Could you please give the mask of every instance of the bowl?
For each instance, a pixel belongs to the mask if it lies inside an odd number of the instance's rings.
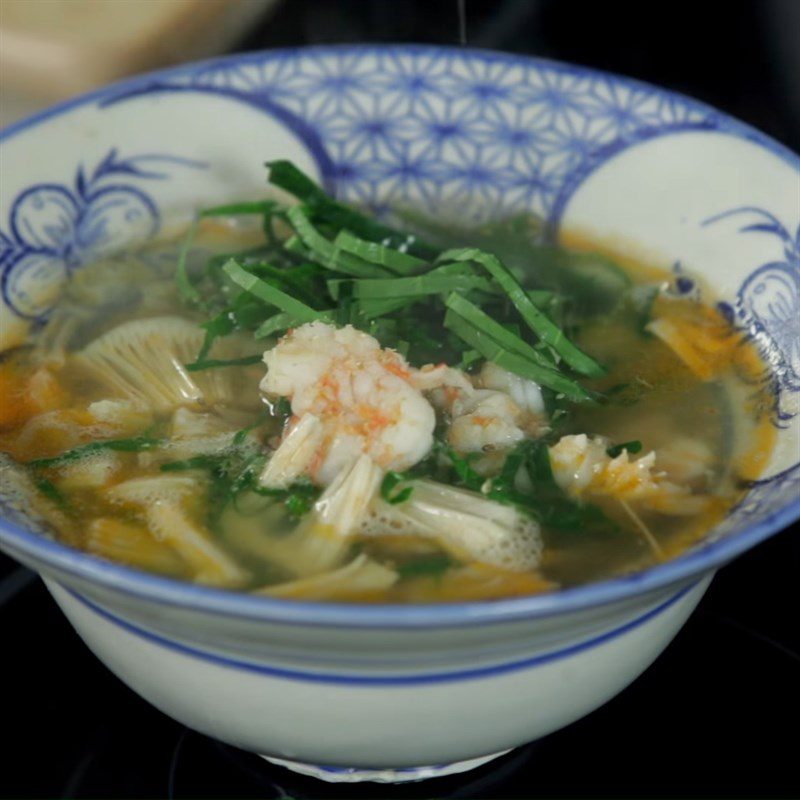
[[[766,359],[778,445],[760,478],[709,539],[674,560],[635,574],[554,593],[500,601],[411,606],[323,604],[254,597],[181,583],[108,563],[51,540],[6,485],[3,490],[0,547],[38,573],[80,636],[107,666],[146,700],[187,726],[295,769],[330,780],[412,780],[464,770],[576,720],[617,694],[656,658],[692,612],[718,568],[798,517],[800,414],[800,275],[798,157],[754,129],[698,102],[638,82],[573,66],[491,52],[416,46],[348,47],[261,52],[156,72],[77,98],[2,132],[2,338],[9,344],[46,315],[64,281],[84,263],[187,221],[197,206],[264,193],[263,161],[289,157],[342,198],[379,210],[402,204],[432,213],[450,207],[473,221],[527,210],[542,215],[554,236],[567,229],[593,232],[646,252],[650,262],[698,274],[715,288],[721,309],[749,334]]]

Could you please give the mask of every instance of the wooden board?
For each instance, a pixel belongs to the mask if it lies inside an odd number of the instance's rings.
[[[47,101],[61,99],[135,73],[222,53],[275,4],[278,0],[0,0],[0,87],[11,94],[32,96]]]

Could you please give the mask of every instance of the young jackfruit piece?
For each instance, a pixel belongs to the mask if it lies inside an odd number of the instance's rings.
[[[207,438],[229,433],[234,433],[238,428],[217,414],[198,412],[188,408],[182,407],[175,410],[172,416],[169,429],[170,438],[182,440]]]
[[[296,600],[360,601],[377,598],[397,581],[399,576],[396,572],[361,554],[348,564],[335,570],[288,582],[269,586],[256,590],[257,594]]]
[[[31,471],[22,466],[17,460],[7,453],[0,451],[0,487],[2,487],[4,515],[12,519],[25,520],[25,525],[40,532],[57,531],[61,540],[71,545],[78,545],[80,541],[80,531],[73,517],[67,513],[57,499],[42,490],[41,485],[35,481]]]
[[[354,461],[351,467],[340,472],[315,503],[313,510],[306,515],[291,534],[283,536],[264,535],[263,554],[279,566],[298,576],[308,576],[326,572],[342,563],[383,477],[383,471],[365,454]]]
[[[200,438],[171,439],[154,449],[137,453],[137,461],[140,467],[147,469],[168,462],[185,460],[202,455],[216,455],[224,453],[232,448],[233,433],[229,433]]]
[[[148,428],[153,423],[153,414],[148,408],[139,403],[128,400],[105,399],[93,402],[88,407],[89,414],[99,423],[104,424],[114,431],[116,436],[133,436]]]
[[[89,408],[64,408],[44,412],[32,417],[17,431],[3,440],[3,448],[21,461],[55,456],[80,445],[95,441],[140,435],[152,421],[152,413],[126,401],[108,400],[90,404]]]
[[[504,569],[482,563],[470,563],[462,566],[453,567],[441,574],[434,576],[420,576],[403,582],[397,588],[398,599],[410,602],[446,602],[491,600],[515,596],[522,596],[541,593],[557,588],[557,584],[545,579],[537,572],[522,572]]]
[[[107,485],[122,466],[122,459],[119,453],[108,451],[101,451],[86,457],[63,464],[57,468],[57,483],[60,490],[90,489],[97,489]]]
[[[86,532],[85,547],[89,552],[116,562],[146,570],[176,577],[184,577],[189,571],[185,563],[171,547],[155,538],[144,525],[112,518],[98,518],[91,522]]]
[[[45,412],[29,419],[15,435],[4,442],[4,449],[17,459],[21,461],[54,456],[79,445],[98,439],[112,438],[116,432],[111,426],[97,421],[88,411],[77,409],[64,409]]]
[[[295,481],[308,470],[321,448],[324,438],[324,430],[322,422],[313,414],[304,414],[290,430],[270,459],[258,479],[261,486],[271,488],[285,488]]]
[[[138,453],[137,460],[141,467],[147,468],[172,461],[180,461],[202,455],[219,455],[234,448],[234,438],[237,428],[215,413],[196,412],[182,406],[173,413],[169,429],[169,438],[156,448]],[[238,449],[244,446],[255,451],[256,441],[248,435]]]
[[[458,560],[476,562],[508,570],[522,572],[534,569],[539,563],[543,547],[541,532],[537,523],[511,506],[502,505],[474,493],[426,480],[413,481],[413,490],[409,499],[401,503],[391,504],[379,498],[374,499],[362,522],[361,533],[367,536],[385,536],[415,534],[432,539]]]
[[[685,485],[695,490],[707,488],[711,484],[718,464],[713,452],[707,443],[700,440],[687,437],[677,437],[657,449],[657,466],[665,475],[667,479],[675,483]]]
[[[24,423],[39,414],[59,408],[67,404],[68,394],[59,382],[55,371],[43,366],[33,369],[25,354],[13,354],[0,363],[0,430],[11,429]]]
[[[156,539],[173,548],[194,571],[195,582],[218,586],[235,587],[244,585],[250,578],[243,569],[211,539],[207,532],[197,525],[185,509],[185,501],[203,489],[202,483],[193,477],[185,476],[166,476],[137,478],[115,485],[106,491],[106,497],[113,502],[136,508],[147,524],[148,528]]]
[[[181,406],[206,407],[225,402],[238,406],[259,401],[254,384],[247,393],[241,370],[209,369],[190,373],[185,365],[195,361],[204,339],[204,331],[195,323],[173,315],[128,321],[101,335],[73,357],[73,365],[87,371],[100,383],[124,398],[152,408],[162,414]],[[215,352],[215,357],[229,357],[242,354],[222,352],[234,348],[236,343],[232,340]]]

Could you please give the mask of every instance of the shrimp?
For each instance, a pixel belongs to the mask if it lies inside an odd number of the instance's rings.
[[[541,389],[534,381],[523,378],[502,368],[491,362],[487,361],[483,366],[478,376],[478,384],[486,389],[504,392],[513,400],[522,412],[538,417],[545,416],[545,406]]]
[[[564,436],[549,449],[551,463],[556,483],[574,497],[592,495],[612,497],[623,503],[635,503],[648,510],[674,515],[692,515],[702,512],[708,505],[708,497],[692,494],[687,487],[670,482],[664,472],[655,472],[656,452],[651,452],[633,461],[626,450],[613,459],[605,452],[608,442],[601,437],[591,439],[584,434]]]
[[[448,440],[455,449],[462,452],[485,452],[508,449],[526,437],[519,423],[522,411],[507,394],[497,391],[481,389],[475,391],[467,398],[458,403],[458,413],[452,419],[448,433]]]
[[[474,467],[488,474],[500,464],[499,458],[523,438],[540,435],[546,428],[542,396],[539,386],[487,362],[477,377],[443,364],[411,368],[397,352],[382,348],[374,338],[349,326],[339,329],[321,322],[312,322],[294,330],[263,356],[269,370],[261,384],[262,393],[290,397],[293,416],[278,449],[261,475],[262,486],[284,487],[305,473],[323,485],[328,485],[339,471],[346,468],[364,452],[382,469],[405,470],[426,456],[432,446],[436,407],[449,420],[448,441],[458,452],[486,454]]]
[[[412,381],[413,370],[398,352],[382,348],[376,339],[348,325],[339,329],[322,322],[311,322],[291,331],[263,355],[268,371],[260,385],[262,393],[290,398],[293,417],[273,460],[291,465],[292,476],[307,474],[320,485],[329,485],[340,471],[347,468],[362,454],[368,455],[376,465],[385,470],[405,470],[424,458],[432,447],[435,422],[435,410]],[[286,479],[277,468],[268,466],[261,478],[263,485],[285,485]],[[301,435],[293,436],[292,432],[302,425]],[[309,414],[317,420],[304,423]]]
[[[464,372],[444,365],[423,367],[412,379],[418,387],[430,392],[433,404],[447,413],[450,419],[448,441],[457,451],[494,453],[506,451],[528,436],[539,436],[546,428],[541,390],[538,385],[504,370],[491,362],[486,362],[481,371],[473,380]],[[487,471],[491,471],[494,461],[491,457],[485,465]],[[481,471],[481,463],[475,466]]]

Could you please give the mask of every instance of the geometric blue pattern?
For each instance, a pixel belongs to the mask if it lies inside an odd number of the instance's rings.
[[[474,217],[526,209],[550,219],[570,181],[605,152],[671,129],[718,127],[723,119],[711,108],[612,76],[591,75],[564,65],[529,62],[500,54],[452,51],[419,47],[381,48],[303,49],[301,59],[293,51],[261,54],[197,67],[159,85],[212,91],[286,109],[312,127],[333,164],[332,180],[340,197],[375,208],[408,205],[444,205]]]

